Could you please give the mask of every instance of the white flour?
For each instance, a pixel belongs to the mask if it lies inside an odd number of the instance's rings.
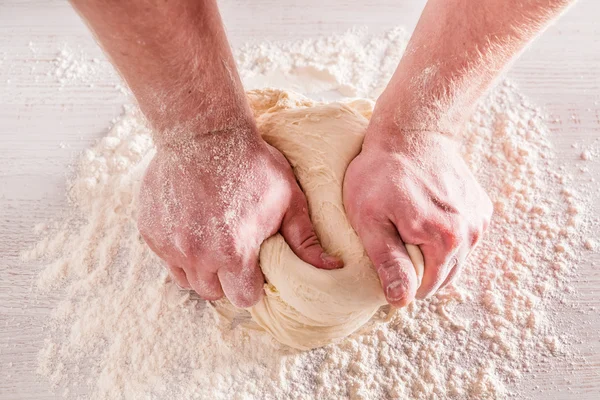
[[[245,329],[236,319],[232,325],[219,317],[211,306],[170,282],[160,262],[143,243],[134,225],[137,205],[134,195],[143,157],[153,149],[150,133],[135,107],[129,106],[100,142],[81,156],[70,194],[75,211],[73,219],[52,229],[38,226],[42,239],[24,258],[47,260],[38,282],[40,292],[60,290],[63,294],[47,330],[47,339],[39,358],[39,370],[62,394],[75,396],[83,386],[95,399],[140,398],[277,399],[498,398],[509,396],[515,384],[541,361],[566,362],[571,358],[568,338],[553,321],[554,310],[561,301],[584,248],[592,250],[597,243],[586,235],[589,222],[581,196],[566,187],[566,181],[553,162],[553,154],[541,113],[522,98],[510,83],[501,83],[478,108],[464,134],[466,160],[489,193],[496,207],[490,231],[457,284],[427,301],[421,301],[396,314],[389,322],[377,323],[339,344],[303,353],[282,346],[262,332]],[[345,96],[376,97],[397,65],[408,36],[398,29],[373,37],[360,30],[328,38],[290,43],[265,43],[240,49],[236,54],[247,89],[269,83],[326,98]],[[66,59],[57,65],[68,79],[82,79],[69,74],[83,69]],[[586,159],[598,155],[591,151]]]

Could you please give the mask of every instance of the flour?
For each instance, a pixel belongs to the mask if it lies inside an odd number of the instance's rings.
[[[98,67],[99,59],[95,58],[90,63],[85,56],[76,52],[68,46],[64,46],[58,53],[53,61],[55,68],[49,75],[53,76],[60,84],[75,83],[88,83],[92,87],[99,69]],[[36,51],[32,44],[29,47],[33,54]]]
[[[81,155],[69,194],[74,210],[68,222],[36,226],[41,236],[37,246],[23,255],[25,260],[42,259],[46,262],[38,281],[39,297],[58,290],[61,296],[47,329],[47,338],[39,357],[39,372],[67,397],[75,397],[82,388],[92,393],[92,399],[143,398],[278,399],[485,398],[502,398],[513,394],[515,385],[542,361],[565,362],[572,357],[568,337],[553,320],[555,307],[561,302],[584,249],[592,250],[597,244],[588,233],[590,222],[583,196],[567,187],[569,179],[556,167],[542,113],[527,102],[513,85],[504,81],[481,103],[465,129],[463,152],[466,160],[492,198],[495,214],[488,234],[471,257],[459,282],[428,300],[416,302],[385,321],[385,309],[377,315],[377,321],[339,344],[304,352],[282,346],[265,333],[248,327],[243,316],[235,316],[232,323],[218,315],[212,306],[172,283],[161,263],[143,243],[136,228],[138,178],[153,147],[150,131],[136,108],[128,105],[101,141]],[[247,89],[269,82],[276,75],[278,86],[312,93],[315,97],[376,96],[390,77],[406,44],[407,35],[399,28],[375,37],[359,29],[342,35],[289,43],[264,43],[239,49],[236,54]]]
[[[51,61],[53,65],[53,69],[47,73],[48,77],[59,84],[59,90],[63,90],[69,86],[83,84],[90,88],[95,88],[97,84],[101,86],[105,86],[107,81],[114,81],[116,78],[116,73],[108,61],[93,57],[87,54],[80,49],[74,48],[67,44],[63,44],[60,50]],[[128,94],[129,90],[124,85],[119,83],[113,87],[118,92],[122,94]],[[36,55],[39,49],[30,41],[28,47],[32,54]],[[39,60],[34,63],[38,64]]]
[[[321,99],[332,99],[340,96],[353,97],[377,98],[383,90],[396,67],[409,39],[408,33],[403,28],[395,28],[377,36],[370,35],[366,29],[356,28],[342,34],[316,39],[309,39],[286,43],[268,42],[245,46],[235,52],[243,82],[247,89],[270,87],[289,89]]]

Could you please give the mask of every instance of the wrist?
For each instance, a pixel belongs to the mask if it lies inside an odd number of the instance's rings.
[[[460,127],[445,123],[446,130],[439,129],[442,125],[435,121],[431,124],[421,121],[415,121],[414,114],[409,113],[408,118],[404,118],[395,109],[387,110],[376,107],[366,133],[363,145],[363,150],[370,151],[374,150],[389,153],[401,153],[422,154],[430,152],[439,147],[441,142],[448,152],[459,151],[460,140],[458,133]]]
[[[219,153],[241,153],[255,149],[265,141],[260,137],[254,120],[242,119],[240,120],[229,120],[219,124],[215,124],[208,127],[204,123],[197,124],[193,122],[192,123],[175,126],[159,135],[155,135],[154,139],[156,148],[158,153],[164,153],[185,154],[202,152]]]
[[[172,101],[164,102],[169,106],[153,107],[150,112],[145,112],[149,119],[154,130],[153,136],[157,147],[180,147],[190,141],[206,136],[228,136],[235,135],[248,140],[259,138],[257,127],[247,99],[242,89],[231,85],[225,85],[222,90],[222,96],[211,95],[207,96],[203,92],[190,89],[178,94],[173,94]]]
[[[405,85],[401,82],[392,82],[377,101],[372,120],[387,127],[390,132],[394,126],[396,131],[413,134],[418,134],[422,132],[433,132],[442,133],[448,136],[455,136],[463,122],[468,116],[471,107],[457,100],[447,88],[433,84],[415,87]],[[434,80],[445,80],[438,77]]]
[[[379,98],[365,136],[363,147],[378,147],[386,149],[406,148],[410,144],[417,145],[434,140],[437,137],[443,137],[458,144],[458,127],[454,124],[425,110],[414,110],[393,104],[382,102]]]

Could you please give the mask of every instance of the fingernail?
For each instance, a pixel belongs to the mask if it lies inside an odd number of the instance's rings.
[[[343,266],[343,262],[340,258],[323,253],[321,256],[321,259],[330,266],[334,268],[339,268]]]
[[[407,287],[403,281],[395,281],[388,286],[386,291],[388,300],[397,301],[402,299],[406,297],[407,291]]]

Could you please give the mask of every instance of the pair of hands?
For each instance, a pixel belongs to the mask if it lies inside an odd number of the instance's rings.
[[[343,267],[340,260],[327,254],[321,246],[310,221],[306,200],[287,161],[282,154],[262,140],[253,126],[228,132],[196,136],[186,155],[170,150],[159,151],[149,166],[140,193],[139,231],[153,251],[166,262],[173,278],[181,287],[194,289],[203,299],[215,300],[225,295],[237,307],[250,307],[261,299],[264,279],[257,261],[261,242],[279,231],[299,258],[318,268],[333,269]],[[400,308],[415,299],[430,296],[458,275],[467,256],[487,228],[492,210],[491,202],[460,156],[457,140],[436,132],[402,133],[393,123],[386,126],[372,122],[368,128],[361,153],[352,161],[346,172],[343,189],[344,203],[350,222],[358,234],[379,275],[388,302]],[[403,243],[419,245],[424,257],[425,267],[422,284],[417,288],[417,276]],[[373,121],[390,121],[394,119],[378,115],[376,107]],[[243,148],[231,155],[219,149]]]
[[[129,85],[161,141],[172,144],[174,139],[189,140],[184,151],[161,149],[149,167],[141,190],[139,228],[148,245],[165,261],[180,286],[192,288],[208,300],[226,295],[236,306],[247,307],[257,302],[262,294],[263,277],[257,262],[261,242],[279,230],[298,257],[318,268],[339,268],[342,263],[324,252],[312,228],[305,199],[284,156],[261,140],[252,121],[244,128],[221,131],[235,121],[252,119],[215,0],[176,0],[156,6],[144,0],[128,1],[71,0]],[[376,106],[361,152],[347,168],[343,191],[346,211],[378,273],[389,303],[402,307],[416,298],[427,297],[458,275],[467,256],[489,224],[492,209],[490,201],[459,156],[458,143],[447,135],[459,133],[461,121],[506,65],[550,21],[562,12],[572,0],[513,1],[499,0],[468,1],[428,0],[402,59]],[[420,246],[426,266],[420,288],[403,242]]]
[[[167,264],[179,285],[195,289],[202,297],[213,300],[225,294],[236,306],[248,306],[260,300],[263,278],[257,263],[261,242],[279,230],[299,257],[318,268],[340,268],[340,261],[324,254],[310,223],[305,199],[284,157],[261,140],[252,121],[245,128],[210,134],[251,115],[215,0],[176,0],[156,6],[145,0],[125,1],[71,0],[129,85],[160,140],[172,144],[173,139],[191,139],[185,151],[161,149],[149,168],[142,187],[139,227],[144,239]],[[463,262],[489,223],[491,203],[459,155],[457,143],[445,135],[459,132],[462,119],[508,63],[543,28],[573,0],[512,1],[498,0],[466,1],[428,0],[398,67],[379,100],[360,153],[347,169],[343,190],[345,209],[380,277],[389,303],[400,306],[433,293],[460,273]],[[425,260],[424,278],[419,288],[403,243],[419,245]],[[195,134],[194,139],[183,137],[188,133]]]

